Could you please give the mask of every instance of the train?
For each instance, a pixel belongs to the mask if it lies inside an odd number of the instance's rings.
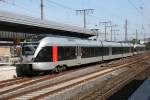
[[[19,53],[19,61],[15,64],[16,68],[17,75],[20,76],[25,76],[30,74],[36,71],[42,72],[51,71],[57,72],[62,71],[69,67],[72,67],[91,63],[102,62],[108,60],[116,59],[131,56],[135,54],[144,53],[145,51],[145,46],[143,45],[134,45],[131,43],[127,43],[109,42],[97,40],[87,39],[83,39],[70,37],[54,36],[37,36],[35,37],[27,40],[20,45],[21,49]]]

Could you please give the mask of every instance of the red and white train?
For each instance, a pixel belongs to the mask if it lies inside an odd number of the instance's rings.
[[[27,41],[23,43],[21,47],[20,62],[16,64],[16,67],[17,75],[20,76],[28,75],[35,71],[43,71],[41,72],[53,70],[54,71],[59,71],[65,69],[66,67],[70,67],[91,63],[104,61],[102,60],[108,60],[125,57],[130,56],[131,56],[135,53],[134,51],[136,50],[136,54],[145,52],[145,46],[141,45],[138,45],[134,46],[133,44],[127,43],[107,42],[103,41],[99,41],[87,39],[83,39],[68,37],[63,37],[48,36],[44,37],[32,38],[32,41]],[[35,41],[37,42],[33,42],[33,40]]]

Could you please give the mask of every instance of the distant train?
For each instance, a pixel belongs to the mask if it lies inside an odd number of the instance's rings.
[[[134,47],[134,54],[144,53],[146,50],[145,45],[137,44],[135,44]]]
[[[41,72],[52,70],[58,72],[56,71],[61,71],[68,67],[72,67],[74,66],[103,61],[104,60],[108,60],[125,57],[132,56],[135,52],[135,54],[140,53],[144,53],[145,51],[145,46],[141,45],[134,45],[130,43],[124,43],[110,42],[100,41],[85,39],[74,38],[68,37],[63,37],[48,36],[44,37],[39,37],[26,42],[22,43],[19,63],[16,64],[16,68],[17,74],[18,76],[22,76],[30,74],[34,71],[43,71]],[[33,42],[33,40],[35,41],[37,42]]]

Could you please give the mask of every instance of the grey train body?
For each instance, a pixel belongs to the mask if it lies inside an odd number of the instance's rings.
[[[114,59],[131,56],[134,54],[142,53],[146,52],[144,50],[144,46],[142,45],[134,45],[130,43],[122,43],[112,42],[108,42],[97,40],[84,39],[60,37],[55,37],[51,36],[49,37],[45,37],[41,39],[35,43],[29,42],[23,43],[22,47],[21,62],[17,65],[24,67],[28,66],[32,67],[27,69],[30,69],[38,71],[43,71],[52,70],[56,68],[58,66],[63,66],[72,67],[78,65],[86,64],[90,63],[99,62],[105,60],[109,60]],[[136,52],[134,52],[135,50],[136,48]],[[138,50],[137,48],[138,46]]]

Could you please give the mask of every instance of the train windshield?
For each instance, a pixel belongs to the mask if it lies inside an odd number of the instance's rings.
[[[38,43],[24,43],[22,46],[22,55],[34,55],[34,53],[38,45]]]

